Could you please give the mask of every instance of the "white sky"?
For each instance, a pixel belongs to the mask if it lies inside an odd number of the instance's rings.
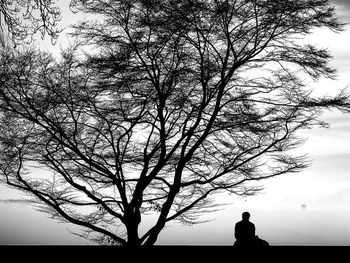
[[[312,166],[297,174],[286,175],[263,182],[265,189],[257,196],[244,199],[240,199],[235,196],[224,196],[226,202],[233,202],[224,210],[208,216],[214,221],[202,225],[185,227],[176,224],[166,229],[159,238],[158,244],[191,244],[230,245],[234,243],[233,232],[234,223],[240,220],[242,211],[248,210],[251,214],[251,219],[256,225],[258,235],[274,245],[350,245],[350,115],[333,112],[325,114],[325,120],[329,121],[332,126],[328,129],[315,129],[302,132],[309,140],[298,150],[308,154],[313,161]],[[25,204],[8,201],[19,196],[16,191],[10,191],[4,186],[0,186],[0,244],[87,244],[87,241],[78,238],[69,233],[66,228],[73,230],[73,226],[59,224]],[[350,84],[350,26],[345,32],[338,34],[319,30],[309,39],[321,46],[329,48],[335,59],[330,63],[338,69],[338,77],[337,81],[323,80],[311,85],[320,92],[333,94],[338,90]],[[350,0],[333,0],[337,5],[337,12],[343,21],[350,21]],[[61,25],[65,26],[74,23],[76,16],[70,12],[66,5],[69,1],[58,1],[63,9],[63,19]],[[59,45],[52,47],[49,41],[45,41],[43,48],[53,52],[58,52]],[[66,43],[63,37],[59,40]]]

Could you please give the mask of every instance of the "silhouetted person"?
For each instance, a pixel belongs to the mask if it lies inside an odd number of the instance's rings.
[[[242,220],[236,223],[235,227],[235,231],[234,233],[237,243],[245,244],[252,241],[254,239],[255,233],[255,225],[251,222],[249,220],[250,216],[249,212],[244,212],[242,215]]]
[[[250,217],[250,216],[249,212],[246,212],[242,213],[242,220],[236,223],[235,227],[235,231],[234,233],[236,240],[234,244],[235,247],[248,248],[260,248],[269,247],[269,245],[267,241],[261,239],[257,236],[255,234],[255,225],[251,222],[249,221]]]

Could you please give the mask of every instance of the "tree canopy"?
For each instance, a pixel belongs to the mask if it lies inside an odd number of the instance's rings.
[[[76,0],[71,3],[77,11],[98,16],[98,20],[86,21],[76,24],[74,36],[80,39],[79,44],[64,51],[59,59],[32,48],[19,51],[2,50],[0,69],[0,140],[2,152],[0,159],[1,181],[32,195],[44,211],[56,218],[82,226],[85,230],[81,235],[104,243],[108,242],[124,245],[153,245],[164,227],[170,221],[176,220],[190,224],[201,222],[201,215],[216,209],[215,194],[225,192],[241,195],[251,195],[260,190],[253,182],[289,173],[298,172],[308,165],[306,156],[293,156],[291,151],[304,141],[297,136],[297,131],[315,126],[327,126],[320,118],[324,109],[335,108],[346,112],[349,108],[349,97],[345,89],[333,97],[313,97],[305,79],[335,78],[336,71],[328,65],[332,55],[325,49],[299,41],[300,37],[310,34],[314,28],[321,27],[340,32],[344,26],[337,20],[334,9],[327,0],[186,0],[127,0],[119,1],[97,0]],[[147,231],[140,233],[139,224],[151,214],[155,219]]]
[[[58,23],[61,18],[61,10],[54,4],[52,0],[2,0],[0,3],[0,38],[2,46],[4,46],[7,38],[10,38],[15,45],[31,42],[38,32],[43,38],[47,33],[54,42],[58,38],[58,34],[60,31],[58,28]]]

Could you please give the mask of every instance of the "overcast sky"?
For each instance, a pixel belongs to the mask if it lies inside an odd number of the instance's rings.
[[[287,175],[262,182],[265,187],[262,193],[254,197],[239,200],[236,196],[225,196],[225,201],[232,202],[226,209],[210,216],[214,221],[204,225],[189,227],[172,226],[166,229],[159,239],[159,244],[210,244],[229,245],[234,242],[232,230],[235,222],[241,219],[241,213],[247,209],[251,214],[251,219],[256,225],[258,235],[274,245],[350,245],[350,115],[337,112],[325,113],[325,118],[331,125],[329,129],[315,129],[301,133],[309,139],[299,150],[304,153],[308,153],[312,161],[312,166],[297,174]],[[60,224],[33,210],[30,206],[18,201],[19,195],[14,191],[9,191],[6,187],[0,186],[0,244],[74,243],[80,243],[85,244],[87,242],[70,234],[66,229],[74,227]],[[350,27],[346,26],[346,31],[339,34],[318,30],[309,40],[329,49],[334,57],[331,63],[338,71],[338,77],[336,81],[322,79],[318,82],[310,84],[320,92],[332,94],[350,84]],[[344,0],[332,0],[336,4],[338,15],[344,23],[350,21],[350,1]],[[63,3],[67,1],[60,1],[64,10],[62,24],[68,25],[76,20]],[[53,47],[46,43],[43,47],[53,52],[57,52],[59,45]]]

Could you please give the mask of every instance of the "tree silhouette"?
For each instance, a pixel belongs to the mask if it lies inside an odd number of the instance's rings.
[[[2,151],[0,162],[2,182],[33,195],[43,211],[53,217],[85,227],[82,236],[101,242],[131,246],[154,245],[160,232],[169,221],[177,220],[187,224],[201,223],[201,215],[218,208],[213,194],[225,192],[241,195],[251,195],[260,190],[255,181],[300,171],[308,165],[306,156],[293,156],[290,151],[302,143],[296,132],[305,128],[327,125],[320,118],[322,112],[330,107],[348,112],[349,97],[344,90],[334,97],[313,97],[304,79],[334,78],[336,71],[327,65],[331,57],[327,50],[297,41],[301,36],[309,34],[315,27],[324,27],[337,32],[342,31],[342,24],[337,21],[333,7],[325,0],[278,0],[274,1],[238,0],[187,0],[127,0],[121,1],[91,0],[77,1],[73,4],[76,9],[100,19],[75,25],[75,36],[80,38],[80,44],[64,51],[59,59],[33,49],[23,51],[3,50],[1,58],[0,106],[1,112],[0,140]],[[140,233],[139,225],[149,217],[153,220],[148,230]]]
[[[10,38],[15,45],[32,42],[34,36],[38,33],[43,37],[48,34],[54,42],[58,37],[58,33],[61,31],[56,27],[61,17],[61,12],[59,8],[53,4],[52,0],[4,0],[0,2],[0,43],[3,47],[6,42],[6,37]]]

